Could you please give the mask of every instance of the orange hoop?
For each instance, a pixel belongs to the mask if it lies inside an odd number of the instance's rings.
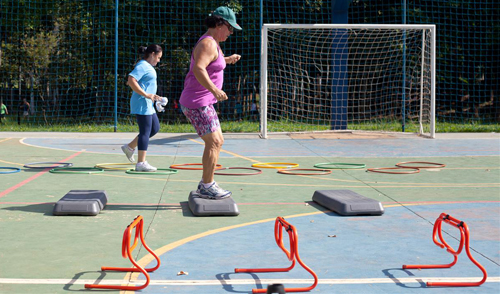
[[[204,165],[201,163],[187,163],[185,164],[175,164],[170,166],[170,168],[174,169],[183,170],[203,170],[203,167],[198,168],[188,167],[185,166],[197,166]],[[216,170],[222,168],[222,165],[218,164],[216,164]]]
[[[385,168],[371,168],[367,169],[367,171],[372,172],[382,173],[393,174],[411,174],[418,173],[421,171],[417,168],[412,168],[392,167],[387,167]],[[385,171],[388,170],[399,170],[402,172],[397,172]],[[408,171],[408,170],[412,170],[413,171]]]
[[[443,168],[446,166],[445,164],[429,162],[401,162],[396,164],[397,167],[406,168],[417,168],[421,169],[436,168]],[[406,164],[426,164],[431,166],[406,166]]]
[[[292,175],[324,175],[331,174],[332,172],[332,170],[320,169],[295,169],[291,168],[293,169],[282,169],[278,170],[278,173]],[[293,171],[318,171],[315,173],[297,173]]]

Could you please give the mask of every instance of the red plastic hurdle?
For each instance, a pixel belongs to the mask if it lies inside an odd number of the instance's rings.
[[[446,248],[447,251],[453,255],[454,261],[449,264],[433,265],[403,265],[403,269],[421,269],[444,268],[450,268],[456,264],[459,255],[464,247],[469,258],[483,273],[483,279],[478,282],[427,282],[427,286],[448,286],[463,287],[478,286],[484,283],[487,278],[487,273],[483,266],[476,261],[472,256],[470,252],[469,245],[470,236],[468,227],[466,223],[450,216],[449,214],[442,213],[437,219],[434,225],[433,234],[433,240],[436,245],[442,248]],[[456,227],[460,230],[461,238],[459,247],[456,251],[446,243],[442,235],[442,224],[443,222]],[[438,233],[441,243],[435,238]]]
[[[318,278],[314,271],[304,264],[300,258],[298,252],[298,234],[295,227],[289,223],[282,217],[276,217],[274,233],[277,245],[282,249],[292,263],[288,268],[271,268],[249,269],[236,268],[235,273],[277,272],[289,272],[295,265],[297,260],[300,265],[314,277],[314,282],[310,287],[294,288],[285,288],[285,293],[294,292],[304,292],[309,291],[315,288],[318,282]],[[286,249],[283,243],[283,228],[287,231],[289,236],[290,250]],[[267,289],[252,289],[252,293],[266,293]]]
[[[143,289],[149,285],[150,279],[148,272],[152,272],[159,268],[160,264],[160,260],[156,254],[146,245],[143,234],[143,223],[144,225],[143,217],[138,215],[130,225],[128,225],[124,232],[122,244],[122,254],[123,258],[129,258],[129,259],[135,267],[128,268],[114,267],[101,267],[101,271],[110,271],[133,272],[142,272],[146,277],[146,284],[139,286],[108,285],[90,284],[85,284],[85,288],[115,289],[120,290],[129,290],[134,291]],[[139,235],[142,243],[145,249],[154,256],[157,262],[156,266],[152,268],[144,268],[137,264],[137,263],[132,256],[132,252],[138,244]],[[132,230],[135,229],[135,237],[132,245],[131,246],[132,234]]]

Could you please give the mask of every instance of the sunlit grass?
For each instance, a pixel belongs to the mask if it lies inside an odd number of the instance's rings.
[[[0,127],[0,132],[115,132],[115,128],[113,123],[85,123],[75,124],[74,122],[66,124],[38,124],[26,122],[17,123],[17,121],[8,120],[4,120]],[[457,123],[441,122],[436,122],[436,133],[473,132],[500,132],[500,123],[489,123],[491,124],[472,122]],[[320,125],[297,123],[286,121],[268,121],[268,132],[293,132],[324,131],[329,130],[331,126],[325,125]],[[260,125],[258,121],[227,121],[221,120],[221,126],[223,133],[258,133],[260,129]],[[351,123],[347,125],[347,129],[352,130],[376,131],[403,132],[402,124],[398,122],[379,122],[375,123]],[[165,133],[195,133],[194,129],[189,123],[177,122],[175,123],[161,123],[160,132]],[[117,125],[116,132],[137,132],[138,128],[136,124],[125,120]],[[405,125],[404,132],[414,133],[418,132],[419,125],[409,123]],[[430,131],[424,129],[424,133]]]

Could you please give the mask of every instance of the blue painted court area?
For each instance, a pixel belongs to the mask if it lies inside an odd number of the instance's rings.
[[[430,293],[500,293],[500,248],[495,236],[500,234],[498,219],[499,203],[470,203],[421,204],[404,207],[398,206],[387,207],[384,216],[372,216],[343,217],[336,214],[319,212],[311,215],[285,217],[288,222],[296,227],[299,237],[299,255],[304,263],[316,272],[320,281],[314,293],[405,293],[424,288]],[[297,264],[289,273],[234,273],[234,268],[261,268],[286,267],[291,264],[276,244],[274,237],[274,220],[263,223],[246,225],[239,228],[219,232],[188,242],[161,255],[162,266],[150,276],[153,283],[141,292],[145,293],[251,293],[252,288],[265,288],[269,282],[282,283],[289,287],[304,287],[312,284],[312,276]],[[466,216],[471,235],[470,243],[472,256],[485,267],[489,275],[495,281],[485,283],[479,287],[453,287],[427,288],[424,283],[430,279],[444,279],[471,278],[473,282],[481,280],[483,274],[468,258],[464,250],[459,256],[458,263],[450,269],[401,270],[402,264],[446,264],[453,260],[452,255],[435,245],[431,240],[433,225],[425,219],[436,219],[441,212]],[[456,249],[460,237],[458,229],[443,223],[443,232],[445,240]],[[188,275],[176,275],[181,271],[188,272]]]
[[[255,135],[243,139],[227,135],[223,148],[226,152],[221,153],[220,157],[233,157],[232,152],[243,156],[258,157],[272,157],[276,155],[294,157],[320,156],[329,157],[333,156],[342,157],[426,157],[451,156],[495,156],[500,154],[500,141],[497,137],[466,139],[461,138],[431,139],[414,138],[362,139],[338,140],[316,139],[260,139]],[[121,154],[120,146],[130,141],[134,135],[130,133],[129,138],[125,138],[126,134],[111,134],[106,138],[66,138],[62,137],[54,138],[27,138],[22,141],[26,144],[40,147],[76,151],[82,151],[109,154]],[[148,150],[148,155],[189,156],[200,156],[203,152],[203,141],[195,135],[180,136],[164,134],[152,138]]]

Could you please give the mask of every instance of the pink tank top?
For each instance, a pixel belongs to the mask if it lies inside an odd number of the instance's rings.
[[[193,109],[217,103],[217,101],[213,94],[200,84],[192,71],[195,60],[192,53],[191,60],[190,69],[185,79],[183,91],[180,98],[180,104],[190,109]],[[226,62],[220,48],[217,44],[218,50],[218,58],[209,64],[206,69],[210,79],[218,89],[222,89],[224,70],[226,66]],[[202,40],[205,38],[213,38],[210,36],[202,36],[198,41],[195,46]]]

